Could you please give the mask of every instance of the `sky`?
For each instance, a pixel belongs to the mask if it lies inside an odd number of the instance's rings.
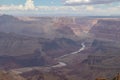
[[[21,15],[70,15],[75,16],[73,15],[86,16],[108,16],[113,15],[117,16],[120,15],[120,0],[0,0],[0,14],[4,14]]]

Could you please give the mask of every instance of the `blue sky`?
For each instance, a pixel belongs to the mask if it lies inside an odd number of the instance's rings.
[[[57,6],[61,6],[62,5],[62,1],[60,0],[34,0],[34,3],[37,7],[38,5],[41,6],[45,5],[44,6],[46,5],[49,6],[53,6],[53,5]],[[27,1],[25,0],[2,0],[4,1],[0,1],[0,5],[9,5],[13,4],[16,5],[23,4]]]
[[[0,13],[3,14],[20,14],[24,15],[23,14],[27,15],[28,13],[28,15],[32,14],[36,15],[41,14],[50,14],[54,15],[55,13],[55,15],[59,14],[74,15],[86,16],[90,15],[92,16],[99,15],[103,16],[110,15],[120,15],[120,0],[0,0]]]

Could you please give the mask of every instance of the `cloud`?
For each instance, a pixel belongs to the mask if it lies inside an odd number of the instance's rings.
[[[26,0],[25,4],[23,5],[4,5],[0,6],[0,10],[36,10],[36,7],[34,5],[34,1],[32,0]]]
[[[65,3],[67,4],[80,3],[89,3],[91,1],[89,0],[66,0]]]
[[[106,3],[110,3],[114,1],[119,1],[120,0],[113,0],[113,1],[109,0],[103,0],[105,1],[101,0],[65,0],[65,1],[67,4],[68,5],[69,2],[69,6],[63,5],[64,6],[36,6],[34,5],[34,1],[32,0],[26,0],[25,4],[23,5],[1,5],[0,8],[0,13],[5,13],[9,14],[7,13],[13,14],[17,13],[18,14],[39,14],[37,15],[42,14],[72,14],[87,15],[105,15],[116,14],[120,14],[120,10],[119,12],[120,7],[118,3],[116,6],[113,2],[110,6],[110,4],[105,4]],[[105,5],[82,5],[85,4],[99,4],[97,3],[102,4],[104,3]],[[81,6],[72,6],[76,4]]]
[[[64,0],[64,4],[67,5],[84,5],[97,4],[106,4],[115,2],[119,2],[120,0]]]
[[[120,14],[119,7],[120,9],[120,6],[119,5],[115,7],[116,6],[111,6],[104,8],[103,9],[102,5],[89,5],[73,6],[36,6],[34,10],[30,11],[32,10],[28,10],[24,9],[23,11],[24,6],[23,5],[19,5],[17,6],[3,6],[1,13],[3,14],[4,13],[8,13],[13,14],[17,13],[18,14],[23,14],[23,15],[27,14],[25,15],[30,14],[38,15],[43,14],[56,14],[54,15],[59,14],[63,14],[72,15],[76,15],[76,14],[81,16],[90,15],[95,15],[93,16],[98,15],[102,15],[106,16],[104,15]],[[1,10],[1,6],[0,8]]]
[[[26,10],[31,9],[35,9],[34,2],[33,0],[27,0],[25,4],[25,9],[28,9]]]
[[[93,11],[95,8],[92,6],[86,6],[86,10],[91,11]]]
[[[9,5],[4,5],[0,6],[0,8],[1,12],[3,10],[24,10],[25,9],[23,5],[19,5],[15,6],[17,5],[13,5],[7,6]]]

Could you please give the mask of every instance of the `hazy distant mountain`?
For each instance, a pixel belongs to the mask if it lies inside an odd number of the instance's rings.
[[[92,19],[71,17],[16,17],[8,15],[1,15],[0,18],[0,31],[3,32],[8,32],[6,33],[13,32],[19,34],[23,34],[31,36],[44,37],[50,38],[61,37],[65,37],[72,38],[78,36],[86,35],[86,34],[90,29],[96,22],[96,20]]]

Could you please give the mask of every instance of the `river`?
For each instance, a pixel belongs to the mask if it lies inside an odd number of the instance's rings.
[[[86,47],[84,42],[80,44],[83,46],[77,51],[73,52],[69,54],[66,54],[60,57],[59,58],[59,59],[70,55],[74,55],[79,53],[85,49],[85,47]],[[55,68],[59,68],[67,66],[68,65],[64,62],[58,62],[58,64],[51,67]]]

